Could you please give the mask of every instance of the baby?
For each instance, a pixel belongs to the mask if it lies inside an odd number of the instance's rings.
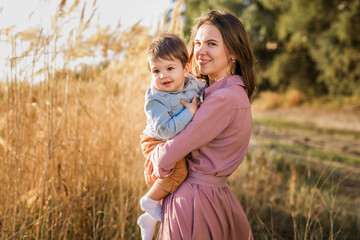
[[[149,69],[151,73],[152,79],[150,88],[146,92],[144,109],[147,119],[147,125],[140,137],[142,151],[145,157],[149,158],[153,149],[159,144],[173,137],[186,127],[186,126],[192,119],[197,109],[196,101],[202,91],[206,86],[205,82],[196,78],[189,73],[189,57],[185,43],[176,35],[165,34],[153,41],[148,48],[148,59]],[[142,239],[152,239],[157,221],[161,221],[162,217],[162,211],[160,201],[169,194],[174,192],[186,178],[188,173],[187,164],[186,160],[183,159],[175,164],[173,174],[164,179],[157,179],[146,195],[141,198],[140,203],[141,209],[146,212],[140,216],[137,222],[141,229]],[[194,104],[181,104],[184,100]]]

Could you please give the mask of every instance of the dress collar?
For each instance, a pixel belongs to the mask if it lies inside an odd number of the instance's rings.
[[[218,89],[233,85],[239,85],[245,88],[245,85],[241,76],[239,75],[229,75],[231,76],[227,76],[215,82],[205,89],[205,93],[206,95]]]

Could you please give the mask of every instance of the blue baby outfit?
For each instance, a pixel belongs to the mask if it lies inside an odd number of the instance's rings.
[[[205,81],[198,79],[189,73],[185,80],[185,85],[183,89],[179,91],[171,92],[159,91],[152,85],[147,91],[145,97],[145,103],[144,108],[147,119],[147,125],[143,133],[150,137],[165,141],[173,137],[186,127],[186,125],[192,120],[193,116],[189,110],[180,103],[181,100],[191,101],[195,95],[199,98],[201,90],[205,89],[206,85]]]

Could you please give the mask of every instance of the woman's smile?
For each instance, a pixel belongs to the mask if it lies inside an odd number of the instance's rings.
[[[198,59],[199,66],[200,65],[202,65],[203,66],[209,63],[211,60]]]

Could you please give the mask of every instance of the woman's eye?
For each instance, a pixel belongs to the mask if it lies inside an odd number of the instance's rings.
[[[200,42],[195,42],[194,44],[195,46],[199,46],[200,44]]]
[[[210,46],[214,46],[217,45],[213,42],[209,42],[208,45]]]

